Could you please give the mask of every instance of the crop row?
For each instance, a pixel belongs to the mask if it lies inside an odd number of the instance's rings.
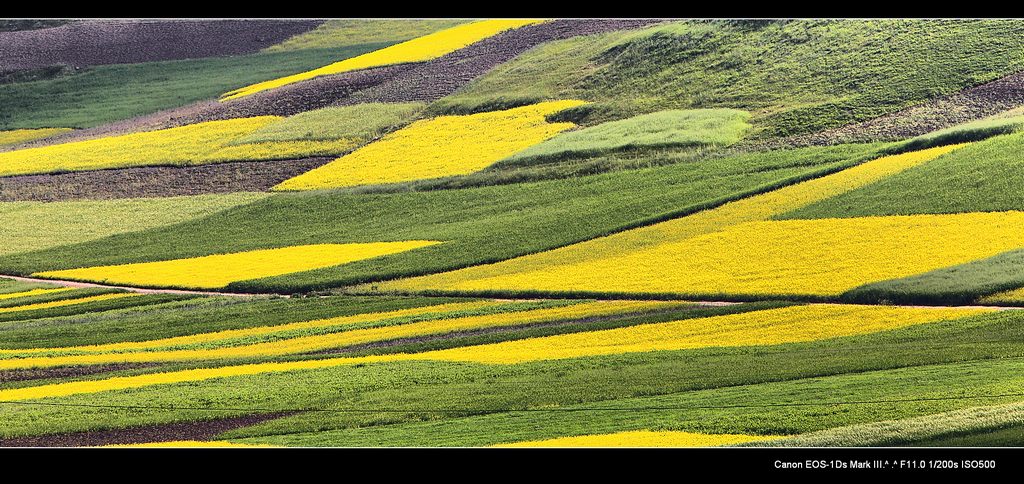
[[[386,326],[365,328],[310,336],[296,336],[262,342],[210,348],[158,350],[144,349],[140,351],[118,351],[94,354],[73,354],[82,350],[74,347],[58,349],[59,351],[73,353],[65,356],[26,356],[14,350],[0,361],[0,368],[39,368],[74,365],[179,361],[226,360],[244,358],[261,358],[308,353],[335,348],[375,342],[433,334],[443,334],[466,330],[556,321],[571,318],[585,318],[635,312],[670,307],[670,303],[650,302],[596,302],[573,306],[537,309],[482,316],[473,316],[446,318]]]

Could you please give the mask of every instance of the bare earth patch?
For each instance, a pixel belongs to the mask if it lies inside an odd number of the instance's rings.
[[[25,369],[0,370],[0,383],[4,382],[23,381],[56,378],[67,378],[132,369],[156,366],[159,363],[125,363],[121,364],[95,365],[66,367]]]
[[[224,432],[295,414],[295,412],[275,412],[192,422],[186,422],[87,432],[82,432],[4,439],[0,439],[0,447],[80,447],[157,442],[167,442],[187,440],[209,440]]]
[[[29,175],[0,178],[0,201],[58,201],[82,199],[109,199],[163,197],[217,193],[252,192],[266,191],[281,182],[327,163],[335,157],[317,157],[293,160],[235,162],[183,167],[140,167],[44,175]]]
[[[20,31],[0,32],[0,71],[41,67],[58,64],[80,67],[110,64],[120,64],[246,54],[253,53],[319,26],[323,20],[175,20],[153,21],[116,19],[79,21],[56,27]]]
[[[809,134],[770,140],[749,142],[745,148],[767,149],[806,146],[815,146],[876,141],[893,141],[915,137],[937,130],[985,118],[1024,105],[1024,70],[1002,78],[913,106],[894,113],[862,122]]]

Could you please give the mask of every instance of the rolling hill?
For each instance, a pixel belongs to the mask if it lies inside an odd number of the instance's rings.
[[[0,359],[0,446],[673,446],[1012,446],[1024,444],[1020,358],[1024,351],[1024,203],[1020,154],[1024,145],[1024,23],[1019,20],[872,19],[871,20],[504,19],[90,20],[0,22]]]

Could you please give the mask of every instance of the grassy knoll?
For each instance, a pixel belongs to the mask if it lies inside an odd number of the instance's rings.
[[[1015,359],[960,363],[1020,355],[1020,313],[1004,312],[862,336],[787,345],[652,352],[507,365],[485,365],[430,362],[402,362],[239,377],[62,398],[55,401],[79,404],[108,403],[194,407],[197,401],[208,407],[278,409],[327,408],[395,409],[390,412],[308,412],[229,434],[236,437],[347,429],[321,437],[299,436],[291,440],[344,445],[386,443],[406,445],[423,441],[433,429],[440,445],[491,443],[510,440],[570,435],[581,425],[586,432],[607,432],[656,425],[702,431],[791,434],[862,422],[905,417],[1000,401],[962,400],[832,407],[766,408],[615,413],[620,420],[609,426],[604,413],[588,413],[585,420],[568,414],[503,414],[508,410],[576,405],[605,406],[611,401],[658,394],[675,406],[779,403],[783,402],[861,400],[971,394],[1010,393],[1019,389],[1019,382],[1011,377],[1023,363]],[[206,410],[53,408],[3,405],[6,436],[241,415],[245,410]],[[422,427],[419,421],[494,413],[476,419],[441,421]],[[513,420],[517,431],[495,427],[492,423]],[[696,312],[735,311],[739,308],[712,308]],[[869,373],[865,372],[923,365],[939,365]],[[549,435],[529,434],[530,429],[546,429]],[[551,425],[538,425],[534,418],[551,419]]]
[[[235,140],[230,144],[237,144],[282,141],[297,141],[301,140],[318,141],[345,139],[364,141],[378,137],[386,132],[408,123],[423,109],[425,103],[367,103],[350,106],[323,108],[298,114],[267,125],[250,134]]]
[[[372,195],[362,195],[328,191],[274,195],[255,203],[199,220],[161,229],[46,251],[0,258],[0,269],[17,273],[199,256],[215,253],[328,242],[373,242],[393,240],[439,240],[445,243],[407,253],[290,275],[229,285],[235,290],[292,292],[327,288],[350,283],[426,273],[508,258],[580,241],[617,230],[685,214],[716,203],[830,170],[873,153],[875,146],[854,145],[724,157],[712,163],[688,163],[563,180],[456,190]]]
[[[437,109],[453,111],[477,109],[481,106],[519,104],[540,99],[571,97],[596,101],[585,118],[590,123],[659,110],[726,107],[752,111],[755,128],[763,137],[806,133],[868,119],[1015,72],[1023,66],[1024,41],[1019,35],[1020,26],[1013,21],[883,20],[856,22],[797,20],[793,21],[677,22],[636,32],[617,32],[544,44],[498,68],[438,104]]]
[[[98,66],[86,69],[76,74],[48,80],[0,85],[0,104],[5,107],[0,113],[0,128],[90,127],[216,97],[226,91],[253,83],[303,71],[380,48],[389,44],[375,43],[338,48],[305,50],[290,52],[120,65]]]
[[[52,203],[36,202],[0,202],[0,214],[5,222],[0,228],[0,237],[4,242],[0,247],[0,256],[55,247],[98,239],[112,235],[153,228],[206,216],[231,207],[255,201],[266,195],[256,193],[238,193],[234,194],[189,196],[154,199],[138,199],[56,202]]]
[[[392,44],[428,34],[466,22],[468,20],[456,19],[330,19],[312,31],[297,35],[285,41],[265,49],[264,52],[287,52],[314,49],[337,49],[349,47],[354,45],[380,43]]]
[[[616,151],[646,147],[668,146],[677,147],[726,146],[738,141],[749,126],[746,121],[750,115],[742,111],[726,109],[707,110],[667,110],[606,123],[576,131],[570,131],[528,148],[498,163],[500,165],[514,166],[533,163],[540,160],[576,158]]]

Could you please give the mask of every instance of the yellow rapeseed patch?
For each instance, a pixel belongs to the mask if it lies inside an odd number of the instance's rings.
[[[17,144],[45,138],[73,130],[70,128],[41,128],[39,129],[18,129],[14,130],[0,131],[0,146]]]
[[[217,348],[155,351],[125,352],[44,357],[19,358],[0,360],[0,369],[65,366],[72,365],[168,361],[187,361],[277,356],[304,353],[333,348],[425,335],[450,333],[455,331],[534,323],[573,318],[581,318],[642,311],[671,306],[677,303],[634,301],[616,302],[594,302],[568,306],[488,315],[434,320],[310,336],[303,336],[269,342]]]
[[[140,295],[137,293],[110,293],[93,296],[37,303],[19,306],[8,307],[0,308],[0,313],[5,313],[45,309],[82,304],[93,302],[109,300],[135,296]]]
[[[699,319],[531,339],[410,354],[373,355],[358,357],[251,364],[61,383],[22,388],[0,390],[0,402],[64,396],[257,374],[319,369],[368,363],[403,361],[453,361],[491,363],[509,363],[538,360],[729,345],[752,345],[773,344],[852,335],[980,314],[990,311],[985,309],[911,308],[842,305],[817,305],[792,307]]]
[[[778,439],[786,436],[765,436],[738,434],[706,434],[676,431],[659,431],[641,430],[605,434],[562,437],[545,440],[519,442],[508,444],[500,444],[493,447],[562,447],[566,448],[585,447],[711,447],[724,446],[757,441]]]
[[[456,26],[378,50],[347,59],[316,69],[254,84],[224,94],[222,101],[239,98],[263,91],[326,75],[338,74],[361,69],[406,63],[421,62],[437,58],[504,31],[539,22],[535,19],[500,19],[478,21]]]
[[[288,180],[276,186],[276,190],[308,190],[400,182],[468,174],[482,169],[503,158],[550,138],[563,131],[574,127],[574,123],[546,123],[545,116],[586,103],[577,99],[545,102],[512,109],[461,116],[444,116],[415,122],[328,164]]]
[[[464,291],[504,289],[527,289],[553,291],[599,291],[641,293],[671,293],[712,297],[720,295],[778,296],[799,295],[836,296],[863,284],[905,277],[989,257],[1024,246],[1024,212],[1000,212],[757,222],[735,225],[722,231],[635,250],[631,252],[578,263],[568,263],[542,270],[485,277],[449,283],[444,288]]]
[[[984,297],[978,300],[978,303],[985,304],[1013,304],[1017,305],[1024,304],[1024,287],[1001,292]]]
[[[0,176],[65,171],[75,171],[166,164],[181,165],[209,163],[208,156],[225,147],[235,138],[246,135],[280,118],[276,116],[257,117],[205,122],[180,127],[32,148],[0,153]]]
[[[41,277],[93,281],[121,285],[215,289],[224,287],[232,282],[267,277],[340,265],[351,262],[403,252],[440,243],[435,241],[410,241],[333,244],[318,244],[205,256],[192,258],[43,272],[34,275]]]
[[[40,288],[19,292],[0,294],[0,300],[11,299],[58,293],[75,289],[73,288],[64,287],[62,288]]]
[[[306,141],[275,141],[241,144],[231,144],[234,140],[248,135],[269,124],[282,119],[275,115],[198,123],[180,127],[94,139],[0,153],[0,176],[67,171],[78,171],[150,165],[188,165],[234,161],[249,161],[337,155],[345,153],[356,147],[362,141],[349,139]]]
[[[835,230],[842,234],[860,235],[860,248],[890,247],[889,242],[862,232],[877,227],[888,227],[901,238],[929,230],[913,219],[878,220],[859,225],[851,219],[838,222],[820,221],[806,226],[818,229],[816,241],[809,235],[802,240],[793,231],[797,226],[772,223],[746,226],[743,230],[755,229],[787,239],[787,243],[799,243],[801,247],[771,247],[754,236],[737,235],[740,229],[733,230],[730,244],[738,238],[746,241],[744,247],[764,246],[766,253],[757,252],[750,261],[740,261],[734,247],[718,246],[715,261],[725,258],[738,264],[736,270],[708,265],[700,265],[707,274],[682,273],[701,263],[692,257],[690,245],[697,237],[724,231],[741,224],[768,220],[773,216],[849,191],[934,159],[964,145],[952,145],[879,158],[836,173],[730,203],[688,216],[516,259],[444,273],[375,284],[382,290],[471,290],[484,289],[670,292],[679,293],[695,289],[702,294],[718,294],[737,288],[699,285],[692,281],[713,279],[716,283],[734,277],[730,283],[746,289],[748,275],[738,268],[743,265],[764,265],[753,278],[761,279],[769,266],[784,266],[786,261],[765,261],[769,253],[797,252],[806,247],[832,248],[833,243],[845,244],[849,250],[857,250],[850,241],[835,240],[835,235],[822,234],[820,230]],[[864,254],[877,259],[889,256],[917,258],[918,263],[906,263],[903,271],[953,264],[955,262],[909,255],[910,250],[899,249],[903,254]],[[964,251],[953,249],[951,255],[989,252],[984,243]],[[999,233],[989,246],[1006,244],[1008,233]],[[948,219],[954,224],[962,222],[973,226],[978,219]],[[933,256],[942,251],[942,242],[926,251]],[[798,256],[799,267],[807,269],[808,257]],[[713,240],[725,240],[720,235],[699,242],[701,248]],[[787,278],[787,288],[795,288]],[[1017,215],[1008,215],[1006,220],[1015,219]],[[837,264],[851,262],[836,259]],[[947,223],[945,229],[956,230]],[[822,272],[811,266],[815,274]],[[557,280],[557,287],[550,285]]]

